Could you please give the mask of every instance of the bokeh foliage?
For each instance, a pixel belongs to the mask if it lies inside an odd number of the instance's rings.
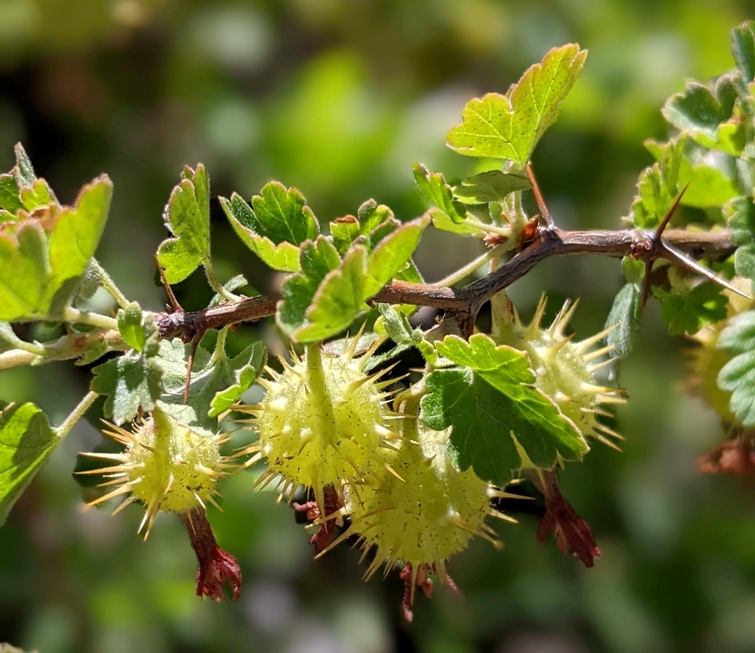
[[[23,140],[40,176],[51,180],[63,202],[72,202],[81,183],[106,171],[115,182],[111,218],[100,248],[100,259],[129,296],[158,311],[165,299],[154,281],[153,252],[166,233],[160,216],[179,171],[201,160],[213,174],[212,195],[252,197],[272,178],[299,188],[322,220],[353,213],[367,197],[390,205],[403,221],[419,216],[424,205],[411,176],[415,160],[450,177],[472,174],[471,162],[447,149],[443,140],[469,98],[490,91],[502,91],[552,46],[575,41],[590,52],[583,74],[535,154],[534,166],[552,211],[562,227],[613,227],[628,212],[638,171],[651,161],[641,142],[666,136],[659,110],[667,96],[682,89],[685,78],[705,79],[730,68],[729,30],[747,17],[745,0],[648,2],[543,0],[531,3],[478,0],[226,2],[6,0],[0,7],[0,170],[12,167],[12,144]],[[623,455],[598,446],[585,464],[566,471],[562,484],[572,503],[592,525],[604,555],[592,571],[535,540],[536,519],[521,511],[524,528],[498,527],[507,547],[502,554],[479,542],[449,569],[466,593],[463,600],[440,587],[432,601],[419,602],[412,628],[399,624],[397,580],[360,582],[357,552],[343,548],[316,562],[290,510],[251,490],[252,476],[239,476],[225,484],[225,513],[212,515],[221,545],[239,554],[247,583],[241,603],[217,605],[193,597],[194,560],[176,519],[160,519],[146,545],[135,535],[139,509],[112,520],[102,511],[83,512],[79,489],[70,475],[75,453],[100,443],[95,427],[82,427],[65,442],[17,505],[0,534],[0,639],[44,653],[204,651],[536,651],[548,645],[559,651],[749,651],[755,648],[755,520],[744,489],[737,481],[699,476],[693,459],[719,442],[717,420],[676,388],[684,377],[683,341],[667,339],[657,307],[652,306],[621,380],[631,396],[615,427],[627,437]],[[549,262],[511,288],[524,311],[548,288],[554,310],[564,296],[583,297],[574,327],[579,338],[599,329],[622,279],[617,263],[589,258]],[[69,411],[87,382],[67,365],[3,372],[0,388],[5,399],[36,400],[53,418]],[[216,199],[211,201],[214,263],[222,279],[243,271],[260,291],[275,286],[233,235]],[[429,281],[452,271],[477,252],[446,249],[442,236],[424,241],[418,262]],[[186,308],[199,308],[210,299],[203,279],[191,277],[175,289]]]

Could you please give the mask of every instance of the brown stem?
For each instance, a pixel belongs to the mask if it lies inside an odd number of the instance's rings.
[[[531,244],[489,275],[460,288],[450,288],[429,284],[394,281],[383,288],[371,301],[393,304],[409,304],[432,307],[452,313],[463,324],[473,324],[479,309],[494,295],[525,275],[545,259],[557,256],[592,254],[614,257],[630,256],[648,262],[666,256],[663,247],[658,247],[654,231],[632,229],[622,230],[569,231],[553,228],[541,230],[538,238]],[[194,312],[176,311],[172,313],[155,313],[154,318],[162,338],[180,338],[186,342],[191,341],[198,333],[242,322],[251,322],[274,315],[279,297],[271,295],[231,302]],[[705,232],[693,232],[682,230],[668,230],[663,235],[661,242],[694,257],[717,258],[731,254],[734,248],[729,231]]]

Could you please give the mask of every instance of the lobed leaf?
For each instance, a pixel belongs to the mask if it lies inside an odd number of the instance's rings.
[[[463,205],[455,200],[452,189],[441,173],[431,173],[423,164],[415,163],[413,167],[414,178],[420,190],[425,197],[429,201],[441,211],[454,223],[458,224],[463,223],[466,217],[466,211]]]
[[[734,257],[735,273],[739,276],[750,280],[755,289],[755,203],[750,197],[738,197],[733,200],[723,207],[723,213],[727,217],[732,236],[732,241],[737,247]]]
[[[720,370],[717,380],[720,388],[731,393],[730,404],[730,409],[742,425],[749,427],[755,426],[755,311],[750,310],[735,316],[721,333],[717,344],[717,348],[731,354],[731,358]]]
[[[463,180],[460,185],[455,187],[453,193],[457,200],[465,204],[483,204],[502,201],[508,195],[513,192],[526,190],[530,188],[531,184],[525,175],[513,173],[507,173],[497,170],[491,170],[474,175]]]
[[[107,218],[112,192],[112,182],[105,176],[101,176],[82,188],[74,206],[61,208],[54,205],[37,210],[32,216],[21,211],[15,232],[0,232],[0,320],[9,321],[56,319],[70,300],[87,269],[98,244]]]
[[[479,99],[474,99],[467,103],[462,113],[462,123],[451,130],[446,138],[450,147],[461,154],[477,157],[487,157],[511,160],[521,168],[526,164],[541,136],[556,119],[561,104],[581,73],[587,52],[574,43],[549,50],[541,62],[530,67],[516,84],[512,85],[505,95],[490,93]]]
[[[453,427],[450,442],[462,470],[471,466],[480,478],[503,485],[510,481],[523,468],[533,466],[549,470],[560,460],[577,460],[588,450],[587,444],[573,423],[560,412],[556,405],[533,385],[535,378],[525,353],[504,345],[497,346],[487,335],[475,334],[467,342],[455,336],[449,336],[435,345],[439,354],[457,365],[452,369],[435,370],[426,379],[428,393],[421,401],[421,418],[432,428],[438,430]]]
[[[106,417],[111,418],[117,426],[136,418],[140,411],[148,412],[152,410],[162,393],[162,368],[150,355],[132,353],[120,356],[94,368],[91,389],[101,395],[107,395],[103,409]]]
[[[674,202],[685,181],[680,179],[684,156],[684,139],[681,138],[670,142],[663,151],[662,159],[646,169],[640,174],[637,185],[638,192],[632,204],[629,220],[638,228],[647,229],[653,229],[659,225]]]
[[[209,180],[206,169],[201,163],[194,169],[186,166],[181,175],[182,179],[172,192],[163,217],[166,225],[174,237],[165,240],[160,244],[157,254],[158,261],[169,284],[177,283],[184,280],[210,257],[210,231]]]
[[[690,81],[683,92],[671,96],[662,109],[663,115],[669,123],[704,147],[725,152],[737,156],[741,153],[745,145],[745,128],[735,110],[738,97],[738,91],[732,75],[724,75],[708,85]]]
[[[59,443],[55,431],[51,428],[47,417],[41,409],[32,403],[3,405],[0,415],[0,526],[4,523],[12,507],[34,476],[41,468]]]
[[[704,325],[716,322],[725,318],[727,313],[726,309],[727,299],[721,292],[721,288],[715,284],[701,283],[684,292],[676,288],[669,292],[658,289],[654,292],[661,298],[662,317],[671,335],[692,335],[698,332]]]

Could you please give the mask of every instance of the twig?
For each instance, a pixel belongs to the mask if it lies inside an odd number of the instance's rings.
[[[592,254],[614,257],[631,256],[647,263],[659,258],[671,259],[669,252],[680,252],[693,257],[719,258],[731,254],[734,248],[729,231],[705,232],[694,232],[682,230],[667,230],[658,242],[655,232],[635,229],[611,230],[570,231],[552,228],[541,230],[538,239],[499,268],[485,277],[460,288],[450,288],[437,285],[394,281],[383,288],[371,301],[393,304],[409,304],[436,308],[452,314],[462,323],[473,323],[481,307],[497,293],[524,276],[541,262],[551,257]],[[279,296],[269,295],[228,303],[194,312],[176,311],[172,313],[156,313],[154,318],[162,338],[180,338],[185,342],[191,341],[199,333],[242,322],[252,322],[274,315]]]

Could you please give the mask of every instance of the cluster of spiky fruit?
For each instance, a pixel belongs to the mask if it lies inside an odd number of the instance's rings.
[[[147,536],[159,510],[185,514],[214,501],[217,480],[231,467],[244,468],[264,459],[266,466],[257,480],[260,487],[275,481],[288,500],[301,485],[312,492],[311,518],[321,526],[317,547],[319,555],[346,539],[355,539],[372,557],[364,577],[369,578],[384,564],[386,573],[399,564],[407,586],[406,613],[417,587],[429,594],[431,573],[453,586],[446,570],[446,559],[465,549],[476,535],[500,547],[495,531],[484,522],[489,515],[510,519],[490,507],[490,498],[508,495],[476,476],[471,468],[461,472],[448,447],[452,429],[434,431],[419,418],[420,401],[424,393],[423,380],[395,395],[386,389],[398,380],[385,378],[389,370],[369,374],[364,371],[378,344],[357,356],[358,337],[325,351],[321,345],[306,346],[304,354],[282,362],[282,372],[269,368],[259,382],[267,393],[258,405],[235,407],[251,415],[250,423],[258,439],[237,454],[247,462],[230,464],[218,451],[223,438],[180,424],[159,406],[131,432],[113,425],[105,432],[126,447],[121,453],[88,454],[110,461],[112,465],[85,473],[103,474],[116,488],[91,503],[99,503],[124,493],[129,495],[116,511],[137,500],[147,507],[141,526]],[[542,299],[530,324],[523,324],[506,298],[496,304],[493,338],[528,354],[538,388],[552,400],[583,436],[608,442],[618,435],[599,421],[602,403],[624,401],[614,389],[597,384],[595,372],[608,348],[592,350],[605,332],[576,344],[564,332],[574,309],[566,304],[548,328],[540,326],[546,303]],[[348,518],[349,526],[335,539],[334,524]]]
[[[445,559],[464,549],[476,534],[498,544],[492,529],[483,522],[490,513],[489,498],[499,493],[469,470],[461,473],[448,454],[449,431],[432,431],[417,416],[421,391],[414,387],[392,402],[386,386],[395,381],[381,381],[383,373],[367,374],[362,369],[374,352],[355,357],[356,338],[338,355],[327,354],[318,346],[308,346],[305,355],[283,363],[283,372],[268,371],[269,378],[261,381],[267,393],[260,404],[244,409],[253,415],[252,423],[259,440],[241,453],[253,455],[248,464],[264,458],[268,466],[259,479],[262,484],[278,479],[285,496],[301,484],[313,490],[320,523],[348,516],[351,525],[323,551],[354,535],[374,557],[365,575],[369,577],[384,563],[388,572],[398,562],[408,569],[412,588],[429,571],[447,582]],[[336,507],[326,504],[325,497],[329,490],[337,495]]]

